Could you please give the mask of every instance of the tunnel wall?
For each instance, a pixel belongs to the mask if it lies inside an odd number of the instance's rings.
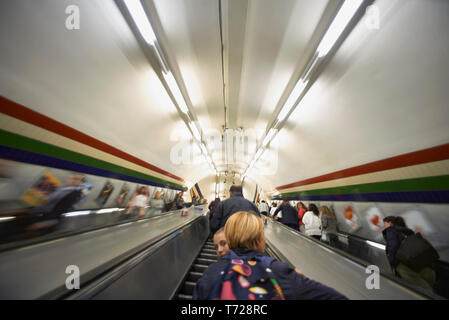
[[[160,190],[184,190],[182,179],[160,169],[84,134],[52,119],[35,112],[6,98],[0,97],[0,158],[12,161],[2,169],[11,170],[12,174],[7,172],[3,174],[8,178],[5,185],[13,185],[13,188],[4,188],[6,192],[1,195],[8,198],[0,200],[9,200],[23,194],[28,189],[46,172],[55,177],[56,185],[62,183],[67,172],[75,172],[84,174],[95,188],[91,190],[98,192],[109,180],[114,186],[114,192],[118,192],[125,185],[129,188],[131,193],[137,185],[147,185]]]
[[[403,217],[410,228],[423,234],[438,249],[443,260],[449,261],[449,236],[446,231],[449,226],[449,167],[449,144],[439,146],[377,161],[278,187],[279,194],[273,199],[287,199],[297,201],[303,201],[307,205],[313,202],[318,205],[325,205],[333,207],[339,222],[339,230],[348,233],[357,235],[376,242],[384,242],[382,235],[384,217],[392,215]]]

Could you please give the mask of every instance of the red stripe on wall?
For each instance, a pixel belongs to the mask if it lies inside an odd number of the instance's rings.
[[[275,189],[280,190],[321,182],[343,178],[386,170],[394,169],[409,166],[438,161],[449,159],[449,144],[438,146],[389,158],[350,168],[327,174],[278,187]]]
[[[105,152],[136,164],[175,179],[184,183],[183,179],[146,162],[107,144],[102,142],[79,131],[50,118],[19,104],[0,96],[0,112],[18,119],[40,127],[47,130],[87,145]]]

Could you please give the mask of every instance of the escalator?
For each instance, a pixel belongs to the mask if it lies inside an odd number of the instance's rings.
[[[175,299],[178,300],[192,300],[193,292],[195,286],[197,281],[202,277],[203,273],[207,268],[211,264],[217,261],[218,257],[215,250],[213,242],[209,239],[204,245],[195,260],[187,274],[186,279],[180,287],[180,289]]]

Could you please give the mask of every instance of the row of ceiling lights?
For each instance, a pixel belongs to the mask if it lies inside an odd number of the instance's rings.
[[[243,180],[265,151],[268,145],[273,139],[279,131],[282,123],[286,120],[293,110],[295,106],[299,104],[303,97],[311,76],[317,67],[331,50],[341,35],[360,7],[364,0],[345,0],[326,32],[319,44],[315,53],[307,67],[297,82],[283,106],[279,112],[273,124],[264,137],[249,165],[247,166],[242,175]],[[156,36],[149,20],[141,4],[140,0],[123,0],[141,35],[148,45],[153,48],[160,63],[165,81],[171,92],[179,109],[185,114],[188,120],[187,125],[191,132],[194,139],[198,144],[211,169],[215,170],[217,175],[219,175],[218,171],[204,143],[201,139],[201,128],[198,128],[189,113],[189,109],[174,77],[164,61],[163,55],[159,47]]]
[[[275,120],[268,131],[249,165],[245,168],[242,178],[244,179],[265,151],[267,146],[273,139],[280,130],[281,124],[286,120],[293,110],[295,106],[299,104],[306,91],[307,86],[312,75],[319,65],[334,46],[350,22],[357,12],[364,0],[345,0],[320,42],[315,53],[304,72],[300,77],[278,114]]]
[[[161,66],[163,77],[175,101],[175,103],[188,120],[186,123],[191,133],[193,138],[199,146],[203,154],[211,169],[216,171],[218,175],[218,172],[215,165],[208,151],[206,146],[202,140],[201,130],[192,118],[185,100],[173,75],[170,71],[166,63],[159,45],[157,39],[147,15],[146,14],[140,0],[123,0],[136,26],[146,43],[153,48],[157,58]]]

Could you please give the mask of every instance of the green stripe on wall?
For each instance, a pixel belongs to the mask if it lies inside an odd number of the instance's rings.
[[[145,174],[113,164],[88,156],[75,152],[42,142],[6,131],[0,129],[0,144],[11,147],[57,158],[82,164],[89,166],[106,170],[130,176],[155,182],[166,185],[185,189],[182,185],[177,184],[155,177]]]
[[[330,188],[310,190],[300,191],[288,193],[284,193],[279,195],[281,197],[306,196],[328,195],[347,194],[379,193],[392,192],[428,191],[443,190],[449,190],[449,175],[442,176],[419,178],[372,183],[347,186]]]

